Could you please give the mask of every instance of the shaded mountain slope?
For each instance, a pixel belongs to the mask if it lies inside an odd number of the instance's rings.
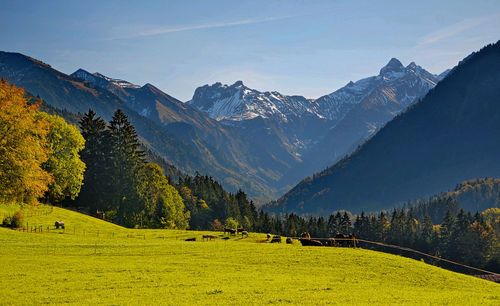
[[[326,214],[339,209],[345,209],[355,212],[388,209],[404,201],[425,197],[451,188],[458,182],[479,177],[500,177],[500,42],[486,47],[462,61],[457,67],[419,102],[391,121],[355,152],[324,171],[304,180],[269,207],[276,211],[321,214]]]

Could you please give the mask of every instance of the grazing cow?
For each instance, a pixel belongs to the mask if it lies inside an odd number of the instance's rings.
[[[248,230],[245,229],[243,228],[238,228],[237,231],[238,234],[243,232]]]
[[[279,243],[283,242],[281,241],[281,237],[280,235],[277,235],[273,236],[271,241],[269,242],[274,243]]]
[[[351,247],[356,247],[357,243],[359,243],[359,242],[355,237],[353,234],[346,235],[338,233],[337,233],[335,237],[336,245],[344,247],[344,246]]]
[[[287,237],[286,242],[286,244],[292,244],[293,242],[293,241],[291,237]]]
[[[312,238],[311,237],[309,233],[308,232],[304,232],[301,234],[301,238],[308,239]]]
[[[242,235],[242,239],[243,237],[244,236],[249,237],[249,233],[246,231],[242,231],[241,233]]]
[[[193,238],[188,238],[184,240],[186,241],[196,241],[196,239],[194,236]]]
[[[56,221],[55,224],[56,229],[59,229],[60,226],[62,229],[65,229],[65,223],[62,221]]]
[[[333,238],[329,238],[326,242],[326,246],[333,247],[337,246],[337,243],[335,239]]]
[[[224,228],[224,234],[229,233],[229,234],[234,235],[236,234],[236,230],[229,228]]]
[[[266,236],[267,236],[267,240],[271,239],[272,235],[269,233],[267,233]]]
[[[336,238],[335,239],[337,246],[342,246],[340,247],[348,246],[349,242],[349,235],[345,235],[343,234],[337,233],[334,238]]]
[[[202,236],[202,240],[203,242],[206,238],[208,240],[217,239],[217,236],[213,235],[204,235]]]
[[[320,241],[316,240],[302,238],[300,239],[299,239],[303,247],[304,246],[323,246],[323,245]]]

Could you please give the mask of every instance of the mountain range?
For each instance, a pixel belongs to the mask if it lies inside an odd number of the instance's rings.
[[[332,164],[353,150],[387,122],[423,96],[441,80],[446,73],[434,75],[413,63],[405,67],[396,59],[391,59],[378,75],[347,84],[340,89],[317,99],[310,99],[300,96],[289,96],[276,92],[261,92],[247,87],[240,81],[228,86],[218,83],[197,88],[191,100],[185,103],[163,92],[151,84],[142,86],[79,69],[69,76],[37,60],[18,53],[0,52],[0,76],[42,98],[51,106],[75,113],[82,113],[91,108],[108,121],[116,109],[121,107],[136,127],[141,140],[147,147],[170,163],[188,173],[198,172],[213,176],[230,190],[242,189],[261,202],[275,198],[288,190],[301,179]]]
[[[393,58],[380,71],[378,75],[351,82],[338,90],[317,99],[310,99],[300,96],[287,96],[277,92],[261,92],[247,87],[240,81],[228,86],[218,83],[197,88],[191,100],[187,102],[225,125],[239,127],[248,138],[262,139],[275,153],[278,145],[291,158],[286,160],[287,168],[278,180],[278,187],[283,192],[304,177],[331,165],[350,152],[372,135],[383,125],[422,97],[442,79],[448,71],[438,75],[431,74],[413,62],[406,67],[398,60]],[[267,136],[271,134],[278,137],[273,141]]]
[[[500,177],[500,41],[467,57],[419,101],[387,123],[372,137],[351,154],[325,170],[303,180],[277,201],[269,205],[269,209],[278,212],[324,215],[336,210],[345,209],[357,213],[361,211],[376,211],[395,207],[399,203],[432,195],[442,190],[449,190],[459,182],[475,178]],[[380,99],[379,92],[370,93],[370,98],[375,104],[390,100]]]

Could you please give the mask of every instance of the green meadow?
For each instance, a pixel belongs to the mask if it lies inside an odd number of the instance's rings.
[[[268,243],[263,234],[251,233],[249,238],[234,236],[224,241],[221,233],[192,231],[129,229],[65,209],[54,208],[52,212],[42,205],[36,212],[25,211],[27,226],[42,226],[44,232],[28,233],[0,227],[0,304],[12,305],[39,304],[166,304],[172,305],[213,304],[245,305],[264,304],[396,304],[500,304],[500,285],[487,281],[449,271],[407,258],[363,249],[303,247],[297,242],[292,245]],[[65,230],[55,230],[53,225],[56,220],[63,220],[66,225]],[[220,238],[210,241],[201,241],[202,234],[214,234]],[[7,214],[13,210],[3,207],[0,213]],[[198,239],[194,242],[183,241],[193,237]]]

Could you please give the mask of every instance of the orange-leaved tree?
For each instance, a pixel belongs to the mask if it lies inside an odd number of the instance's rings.
[[[41,168],[41,164],[47,161],[49,152],[46,137],[50,127],[47,121],[36,117],[39,107],[39,103],[30,103],[23,88],[16,87],[3,80],[0,80],[0,203],[16,202],[21,203],[36,204],[38,199],[44,195],[53,179],[50,174]]]

